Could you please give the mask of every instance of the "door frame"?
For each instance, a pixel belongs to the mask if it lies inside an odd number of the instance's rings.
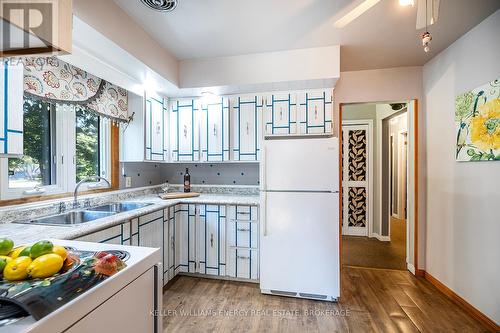
[[[373,237],[373,196],[374,192],[373,183],[374,176],[373,169],[373,135],[373,119],[359,119],[354,120],[341,120],[341,130],[344,125],[351,126],[353,125],[368,126],[368,133],[367,137],[368,141],[367,148],[367,159],[368,163],[367,167],[368,181],[367,192],[368,198],[367,203],[368,209],[367,224],[366,228],[368,237]],[[341,174],[341,187],[343,187],[343,174]],[[338,135],[341,136],[342,130]],[[339,158],[342,159],[342,153]],[[344,204],[339,207],[344,207]],[[343,223],[343,219],[341,225],[341,227]],[[357,236],[355,233],[353,236]],[[342,236],[342,233],[339,235]],[[343,139],[341,142],[343,143]],[[341,199],[343,200],[343,196]],[[342,165],[343,168],[343,162]]]
[[[418,251],[419,231],[419,180],[419,124],[418,120],[419,112],[419,99],[411,99],[406,101],[413,106],[408,108],[408,120],[409,124],[408,133],[408,140],[412,139],[413,149],[408,148],[408,162],[411,155],[413,159],[413,165],[408,164],[408,179],[413,172],[413,179],[412,183],[413,187],[413,206],[408,211],[408,218],[412,213],[413,217],[413,264],[407,263],[407,269],[413,274],[419,276],[423,276],[424,271],[418,268],[418,259],[419,255]],[[339,141],[339,195],[339,205],[342,205],[343,191],[342,187],[343,173],[342,153],[343,149],[342,135],[339,134],[341,130],[341,126],[339,126],[337,134]],[[338,120],[341,125],[342,121],[343,106],[347,104],[378,103],[386,103],[383,101],[361,101],[363,102],[343,103],[339,103],[339,116]],[[343,213],[339,208],[339,235],[342,235]],[[342,271],[342,236],[339,237],[340,268]],[[409,237],[407,240],[407,250],[410,245]],[[410,193],[408,190],[408,203],[410,200]],[[407,258],[410,256],[409,251],[407,251]],[[407,181],[410,185],[410,180]]]

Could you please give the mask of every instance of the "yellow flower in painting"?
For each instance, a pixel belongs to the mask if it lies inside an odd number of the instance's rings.
[[[500,99],[496,98],[478,108],[479,114],[472,119],[471,124],[471,140],[474,145],[483,151],[487,151],[500,149]]]

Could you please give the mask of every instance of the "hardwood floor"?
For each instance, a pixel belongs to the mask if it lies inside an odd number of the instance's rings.
[[[349,266],[353,266],[371,268],[380,268],[406,270],[406,224],[405,220],[401,220],[391,217],[390,221],[391,239],[389,242],[383,241],[373,238],[354,236],[343,236],[342,245],[343,264]]]
[[[485,328],[424,279],[412,276],[409,272],[401,271],[345,267],[342,271],[342,296],[339,303],[332,303],[275,296],[262,295],[257,284],[215,280],[181,276],[171,282],[164,293],[164,332],[420,332],[488,332]]]

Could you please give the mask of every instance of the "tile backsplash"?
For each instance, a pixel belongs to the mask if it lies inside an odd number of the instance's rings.
[[[121,164],[122,175],[120,178],[120,188],[125,188],[125,177],[131,177],[132,183],[132,187],[138,187],[161,184],[167,182],[171,184],[182,184],[185,171],[187,167],[191,176],[191,183],[203,185],[259,185],[259,163],[185,163],[170,163],[166,164],[162,163],[146,162],[125,162]]]

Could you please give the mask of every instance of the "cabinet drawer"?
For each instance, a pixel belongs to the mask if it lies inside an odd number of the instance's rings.
[[[259,276],[259,257],[258,250],[233,248],[228,251],[228,259],[227,275],[231,277],[238,278],[254,280],[258,280]]]
[[[139,217],[139,225],[143,225],[158,219],[163,218],[163,212],[164,211],[160,210],[149,214],[142,216]]]
[[[238,247],[258,249],[259,225],[256,221],[250,221],[246,222],[241,220],[232,220],[228,222],[227,228],[227,239],[229,247]]]
[[[122,245],[122,225],[117,225],[100,231],[77,238],[74,240],[89,242],[104,243]]]

